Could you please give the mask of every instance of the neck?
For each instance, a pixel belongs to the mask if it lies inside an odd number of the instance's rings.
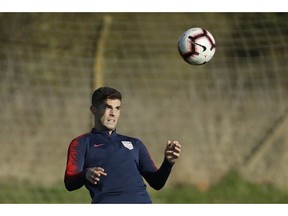
[[[95,126],[92,128],[98,131],[100,131],[107,132],[110,136],[113,132],[114,131],[117,129],[110,130],[112,129],[103,128],[100,128]]]

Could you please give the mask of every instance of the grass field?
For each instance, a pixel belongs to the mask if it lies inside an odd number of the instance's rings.
[[[167,203],[172,204],[201,204],[208,204],[212,203],[223,204],[229,203],[244,204],[257,203],[257,204],[280,203],[288,203],[288,191],[281,191],[269,185],[258,185],[247,182],[241,176],[234,172],[231,172],[218,184],[205,191],[197,189],[196,187],[190,186],[165,187],[160,191],[156,191],[149,189],[151,195],[154,203],[159,204],[163,204]],[[74,192],[69,192],[64,189],[64,185],[60,183],[52,187],[36,187],[28,183],[22,182],[14,183],[1,183],[0,203],[21,203],[25,204],[50,203],[79,203],[81,204],[90,203],[90,198],[85,188],[79,190]]]

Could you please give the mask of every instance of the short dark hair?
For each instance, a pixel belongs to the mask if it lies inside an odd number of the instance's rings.
[[[108,99],[117,99],[121,101],[122,100],[122,96],[120,92],[117,90],[113,88],[109,87],[101,87],[97,89],[96,89],[93,94],[92,97],[92,101],[91,101],[93,106],[96,106],[101,104],[107,100]]]

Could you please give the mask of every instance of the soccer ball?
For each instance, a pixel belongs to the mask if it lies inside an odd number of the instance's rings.
[[[191,28],[184,32],[183,32],[178,41],[178,49],[180,54],[185,61],[190,64],[195,65],[201,65],[206,63],[211,60],[215,53],[216,49],[216,43],[214,38],[210,32],[205,29],[197,27],[195,28]]]

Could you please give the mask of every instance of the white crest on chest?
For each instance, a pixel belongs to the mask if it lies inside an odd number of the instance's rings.
[[[121,141],[124,146],[125,147],[129,149],[130,150],[134,149],[133,148],[133,144],[129,141]]]

